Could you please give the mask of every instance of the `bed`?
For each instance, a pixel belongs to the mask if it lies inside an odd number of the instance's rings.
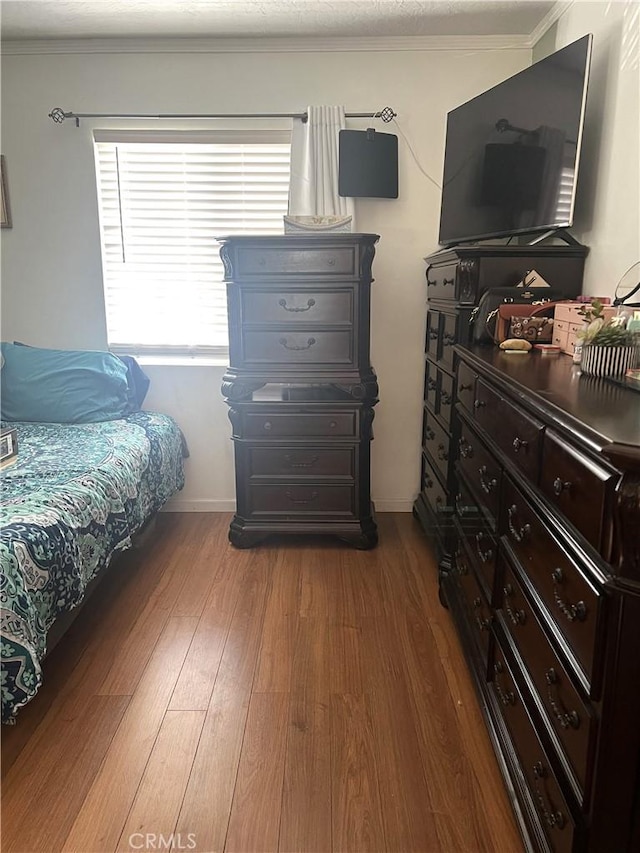
[[[41,663],[47,651],[47,634],[56,621],[82,603],[88,584],[111,563],[114,555],[132,546],[132,539],[184,483],[183,460],[187,453],[182,432],[169,415],[139,410],[118,417],[79,423],[53,423],[41,421],[3,421],[3,426],[15,429],[18,456],[0,471],[1,502],[0,509],[0,591],[2,687],[2,722],[13,723],[18,710],[35,696],[42,682]]]

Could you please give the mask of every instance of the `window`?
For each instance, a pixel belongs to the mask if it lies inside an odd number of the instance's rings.
[[[109,348],[117,352],[153,355],[192,355],[226,356],[228,346],[226,292],[216,236],[246,233],[261,234],[282,233],[288,198],[290,151],[289,133],[268,131],[254,132],[221,131],[205,138],[194,134],[94,132],[102,252],[103,278]]]

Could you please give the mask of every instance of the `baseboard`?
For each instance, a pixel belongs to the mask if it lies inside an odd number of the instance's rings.
[[[413,507],[413,499],[405,499],[399,498],[393,499],[385,499],[375,498],[374,503],[376,512],[411,512]]]
[[[174,497],[162,508],[161,512],[218,512],[222,513],[235,512],[236,506],[235,500],[193,499],[183,499],[179,497]]]
[[[235,512],[235,500],[191,499],[183,499],[179,497],[174,497],[160,511],[165,512]],[[377,512],[412,512],[413,499],[375,499],[374,503]]]

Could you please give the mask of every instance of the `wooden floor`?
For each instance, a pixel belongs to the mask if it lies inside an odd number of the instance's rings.
[[[226,537],[230,516],[223,514],[164,514],[152,541],[143,549],[121,557],[45,664],[44,684],[37,698],[21,711],[16,727],[3,727],[2,846],[4,853],[177,850],[238,853],[353,851],[517,853],[523,849],[448,613],[438,604],[435,566],[426,539],[410,514],[380,514],[380,546],[371,552],[356,551],[331,539],[278,540],[246,552],[230,548]]]

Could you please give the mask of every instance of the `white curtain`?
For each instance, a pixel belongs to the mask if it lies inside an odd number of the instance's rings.
[[[338,106],[308,106],[307,110],[308,118],[306,124],[299,120],[294,120],[291,149],[291,168],[289,202],[289,215],[316,215],[353,216],[354,210],[353,199],[338,196],[338,175],[339,131],[346,128],[344,107]]]

